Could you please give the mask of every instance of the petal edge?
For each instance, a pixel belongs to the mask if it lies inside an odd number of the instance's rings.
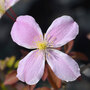
[[[73,17],[67,16],[64,16],[60,17],[54,20],[48,29],[45,35],[45,38],[49,44],[53,47],[60,47],[64,45],[70,41],[74,39],[75,39],[75,38],[79,32],[79,28],[77,23],[71,18]]]
[[[58,77],[62,80],[64,80],[68,82],[69,81],[73,81],[77,79],[80,75],[80,70],[78,65],[71,57],[64,53],[57,50],[49,49],[47,52],[46,56],[47,60],[48,63],[53,71],[56,75]]]
[[[17,71],[17,78],[22,81],[27,83],[29,85],[33,85],[37,83],[41,78],[44,72],[45,62],[45,60],[43,52],[42,52],[38,50],[34,50],[31,52],[24,58],[20,61]]]

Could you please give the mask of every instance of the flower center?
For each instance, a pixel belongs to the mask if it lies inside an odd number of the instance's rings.
[[[4,9],[0,8],[0,13],[3,14],[5,12]]]
[[[0,4],[0,13],[3,14],[5,13],[5,10],[3,6],[4,2],[5,1],[1,1]]]
[[[40,50],[45,50],[47,46],[46,42],[38,42],[37,45]]]

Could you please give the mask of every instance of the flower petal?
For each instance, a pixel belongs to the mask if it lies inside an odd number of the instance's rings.
[[[17,75],[18,79],[22,81],[28,83],[26,84],[32,85],[36,84],[41,78],[43,76],[45,63],[45,59],[44,52],[43,52],[39,50],[35,50],[31,52],[27,55],[27,56],[20,61],[19,64],[17,71]]]
[[[6,11],[7,10],[14,5],[14,4],[18,2],[20,0],[0,0],[0,19]]]
[[[5,0],[5,6],[6,10],[10,8],[12,6],[20,0]]]
[[[52,49],[48,49],[50,50],[47,50],[46,57],[46,59],[51,68],[56,75],[58,77],[63,80],[68,81],[66,82],[76,80],[80,75],[80,70],[78,65],[71,57],[64,53],[60,51]]]
[[[75,39],[75,38],[77,35],[79,31],[78,28],[78,24],[75,22],[74,21],[70,16],[64,16],[60,17],[54,20],[50,27],[48,29],[46,33],[45,38],[48,42],[49,44],[49,48],[50,46],[54,47],[58,47],[62,46],[72,40]]]
[[[35,44],[39,41],[42,41],[43,40],[43,36],[40,28],[38,24],[36,23],[34,18],[30,16],[25,15],[27,16],[22,16],[18,17],[12,28],[11,34],[13,41],[17,43],[18,45],[31,49],[29,48],[33,49],[31,48],[37,48],[37,44]]]

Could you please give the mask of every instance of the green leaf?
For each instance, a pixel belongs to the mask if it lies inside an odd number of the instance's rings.
[[[14,65],[15,70],[18,66],[20,60],[17,60]]]
[[[16,58],[17,57],[13,56],[11,57],[10,57],[7,63],[7,67],[11,68],[13,65],[16,59]]]
[[[1,89],[3,90],[7,90],[4,84],[1,84]]]
[[[55,74],[52,70],[49,65],[47,65],[48,71],[48,77],[47,78],[52,87],[56,90],[59,90],[57,89],[61,88],[61,84],[62,82]],[[43,90],[43,89],[42,88],[42,90]]]
[[[11,73],[6,74],[5,78],[4,85],[12,85],[18,82],[18,78],[16,77],[17,71],[14,70],[10,72]]]
[[[6,66],[6,64],[5,60],[0,60],[0,70],[4,70]]]

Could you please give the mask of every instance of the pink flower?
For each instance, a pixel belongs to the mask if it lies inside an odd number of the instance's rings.
[[[27,16],[22,16],[18,17],[12,28],[11,35],[12,38],[14,42],[15,42],[19,45],[29,49],[37,49],[30,52],[30,53],[19,62],[19,65],[17,71],[17,75],[18,79],[24,82],[25,82],[30,85],[36,84],[41,78],[43,76],[45,65],[45,60],[46,60],[48,64],[49,64],[51,68],[58,78],[59,78],[68,82],[68,81],[72,81],[77,79],[80,75],[80,70],[78,65],[71,57],[64,53],[60,51],[55,49],[55,48],[60,47],[64,45],[75,38],[77,35],[79,31],[78,28],[78,24],[69,16],[63,16],[58,18],[54,20],[50,27],[48,29],[43,38],[43,36],[42,32],[39,26],[36,22],[34,18],[26,15]]]
[[[17,2],[20,0],[0,0],[0,17],[12,6]]]

